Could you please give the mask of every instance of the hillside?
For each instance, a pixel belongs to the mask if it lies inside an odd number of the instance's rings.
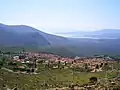
[[[68,43],[68,42],[67,38],[65,38],[58,36],[53,35],[45,33],[41,31],[31,27],[23,25],[8,25],[0,24],[0,35],[1,33],[0,37],[0,39],[1,37],[0,42],[1,47],[2,45],[9,46],[20,46],[27,45],[25,46],[31,45],[29,46],[34,45],[41,46],[54,45],[58,45],[66,43],[64,42]]]

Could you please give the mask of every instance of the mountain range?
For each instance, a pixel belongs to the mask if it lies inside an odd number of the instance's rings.
[[[0,46],[2,50],[6,48],[12,48],[13,51],[13,47],[18,48],[23,47],[27,49],[25,50],[32,51],[39,51],[51,53],[58,54],[64,56],[77,56],[75,55],[84,56],[89,56],[97,54],[117,55],[120,55],[120,30],[112,29],[106,29],[98,31],[90,32],[77,32],[65,33],[67,34],[71,34],[76,36],[77,37],[83,37],[79,35],[84,35],[84,37],[93,37],[91,38],[71,38],[65,37],[49,34],[34,28],[29,26],[23,25],[8,25],[0,24]],[[99,38],[100,39],[95,39],[95,38]],[[6,49],[9,50],[11,49]]]
[[[88,31],[90,32],[86,31],[87,32],[83,31],[70,32],[64,33],[58,33],[59,35],[70,36],[74,37],[75,39],[75,37],[79,38],[83,37],[81,38],[88,38],[101,39],[116,39],[120,38],[120,29],[101,29],[103,30],[90,31],[92,32]]]

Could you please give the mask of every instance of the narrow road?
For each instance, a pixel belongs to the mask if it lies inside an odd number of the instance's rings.
[[[12,70],[5,68],[1,68],[4,70],[11,72],[14,72]]]

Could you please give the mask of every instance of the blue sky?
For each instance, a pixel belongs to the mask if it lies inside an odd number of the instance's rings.
[[[83,30],[95,30],[112,28],[116,29],[120,29],[120,0],[0,0],[0,22],[5,24],[14,25],[19,25],[19,24],[32,26],[36,28],[40,29],[46,32],[52,32],[50,33],[61,32],[67,32]]]

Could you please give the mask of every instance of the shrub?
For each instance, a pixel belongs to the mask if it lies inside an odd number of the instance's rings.
[[[97,81],[97,77],[92,77],[89,79],[91,83],[96,83]]]

